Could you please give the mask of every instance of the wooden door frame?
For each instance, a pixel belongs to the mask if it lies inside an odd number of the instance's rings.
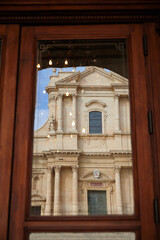
[[[143,25],[121,25],[101,25],[75,26],[26,27],[22,28],[22,36],[20,60],[18,93],[16,119],[14,158],[11,205],[10,226],[9,240],[15,239],[22,240],[25,232],[27,238],[28,232],[50,231],[54,232],[67,231],[123,231],[135,231],[138,239],[140,239],[140,228],[142,239],[156,239],[156,229],[153,219],[154,217],[152,208],[154,195],[153,188],[153,178],[152,159],[150,139],[148,131],[148,127],[147,115],[148,108],[147,101],[147,90],[146,75],[142,41],[143,33]],[[131,64],[130,71],[131,100],[134,111],[132,115],[133,143],[133,147],[134,159],[139,159],[134,164],[134,174],[138,180],[135,183],[135,201],[136,207],[134,216],[80,217],[28,217],[29,210],[27,205],[30,194],[30,188],[31,182],[28,181],[31,177],[33,125],[33,118],[35,91],[35,84],[36,54],[34,50],[36,49],[36,39],[40,40],[63,39],[72,38],[76,39],[83,38],[91,38],[96,38],[127,38],[131,47],[129,53],[129,59]],[[144,155],[143,163],[138,157]],[[147,181],[147,187],[143,186]],[[137,61],[139,59],[141,66]],[[149,150],[144,152],[143,149]],[[134,148],[137,144],[137,149]],[[143,131],[141,130],[143,125]]]
[[[160,149],[159,145],[160,139],[160,129],[159,125],[160,121],[160,115],[159,111],[160,107],[160,53],[160,31],[156,31],[156,28],[154,23],[150,23],[152,24],[145,24],[145,34],[147,34],[148,40],[148,57],[147,57],[145,62],[147,71],[148,81],[148,86],[149,92],[148,96],[149,108],[152,112],[153,124],[153,132],[150,137],[151,137],[152,155],[153,167],[154,175],[155,197],[157,199],[159,214],[158,212],[159,218],[154,220],[159,222],[157,222],[157,224],[158,240],[160,237]]]
[[[10,199],[10,186],[12,171],[12,162],[13,140],[14,132],[15,110],[16,93],[17,79],[18,53],[19,49],[19,25],[10,26],[12,25],[0,25],[0,39],[2,39],[2,56],[0,80],[1,80],[0,89],[0,193],[0,239],[7,239],[8,222]]]

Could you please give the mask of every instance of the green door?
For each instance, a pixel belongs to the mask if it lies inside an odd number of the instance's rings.
[[[88,191],[88,214],[91,215],[100,215],[107,214],[107,210],[106,195],[106,191]]]

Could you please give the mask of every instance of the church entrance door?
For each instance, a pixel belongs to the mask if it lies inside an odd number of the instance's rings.
[[[89,189],[88,194],[88,211],[89,215],[100,215],[107,214],[107,206],[106,195],[106,191],[90,191]]]

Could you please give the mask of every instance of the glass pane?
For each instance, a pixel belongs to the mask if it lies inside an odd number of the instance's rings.
[[[129,88],[126,46],[126,41],[122,39],[118,40],[96,40],[38,41],[37,46],[37,87],[35,113],[34,128],[34,138],[32,176],[31,205],[31,215],[47,215],[51,216],[62,215],[97,215],[134,214],[134,208],[131,137],[130,124],[130,113]]]
[[[2,40],[0,38],[0,67],[1,65],[1,60],[2,48]]]
[[[1,64],[2,52],[2,40],[0,38],[0,73],[1,71]],[[0,83],[0,85],[1,85],[1,84]]]
[[[105,232],[107,233],[99,232],[95,232],[93,233],[31,233],[29,237],[29,240],[54,240],[52,239],[61,240],[100,240],[98,239],[105,240],[112,240],[110,239],[117,240],[136,240],[135,233],[131,232],[119,232],[113,233]]]
[[[2,87],[1,72],[1,65],[2,51],[2,39],[0,39],[0,89],[4,89]],[[2,94],[1,93],[0,100],[0,114],[1,116],[2,103],[2,99],[1,98]]]

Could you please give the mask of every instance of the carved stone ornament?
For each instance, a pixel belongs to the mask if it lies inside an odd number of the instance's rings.
[[[49,129],[48,127],[49,131],[55,131],[55,120],[53,116],[53,115],[52,113],[51,119],[49,125]]]
[[[93,172],[93,174],[94,178],[98,179],[100,176],[100,171],[97,169],[96,168]]]

